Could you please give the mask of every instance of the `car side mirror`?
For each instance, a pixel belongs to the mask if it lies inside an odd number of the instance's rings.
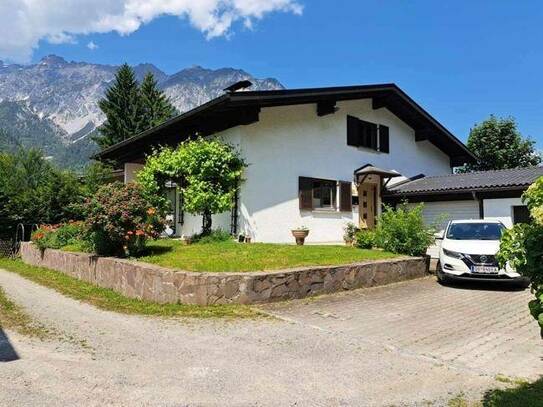
[[[434,236],[436,240],[443,240],[444,238],[444,230],[442,230],[440,231],[435,233]]]

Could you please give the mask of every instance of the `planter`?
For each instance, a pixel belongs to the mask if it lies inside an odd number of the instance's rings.
[[[348,246],[353,246],[354,240],[352,239],[344,239],[345,244]]]
[[[309,234],[309,230],[305,229],[294,229],[296,230],[291,230],[291,232],[295,239],[297,245],[304,245],[305,241],[305,239],[308,235]]]

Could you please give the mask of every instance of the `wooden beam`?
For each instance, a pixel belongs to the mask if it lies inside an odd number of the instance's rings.
[[[336,102],[337,101],[334,100],[330,101],[323,101],[317,102],[317,115],[320,117],[330,114],[333,114],[338,110],[336,106]]]
[[[373,98],[372,99],[372,106],[373,110],[376,110],[385,107],[387,107],[387,101],[385,97],[375,97]]]
[[[415,140],[416,142],[428,140],[435,134],[435,130],[427,128],[423,128],[415,131]]]

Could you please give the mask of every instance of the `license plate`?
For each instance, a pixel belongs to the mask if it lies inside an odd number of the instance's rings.
[[[498,272],[498,267],[488,266],[474,266],[472,267],[472,271],[473,273],[488,274],[497,274]]]

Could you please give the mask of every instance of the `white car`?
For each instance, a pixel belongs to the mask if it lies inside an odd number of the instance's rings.
[[[526,286],[530,283],[527,278],[520,275],[508,265],[504,268],[499,267],[496,257],[499,248],[501,235],[506,228],[501,222],[488,220],[457,220],[449,222],[441,237],[442,241],[437,268],[437,277],[440,282],[459,280],[511,281]]]

